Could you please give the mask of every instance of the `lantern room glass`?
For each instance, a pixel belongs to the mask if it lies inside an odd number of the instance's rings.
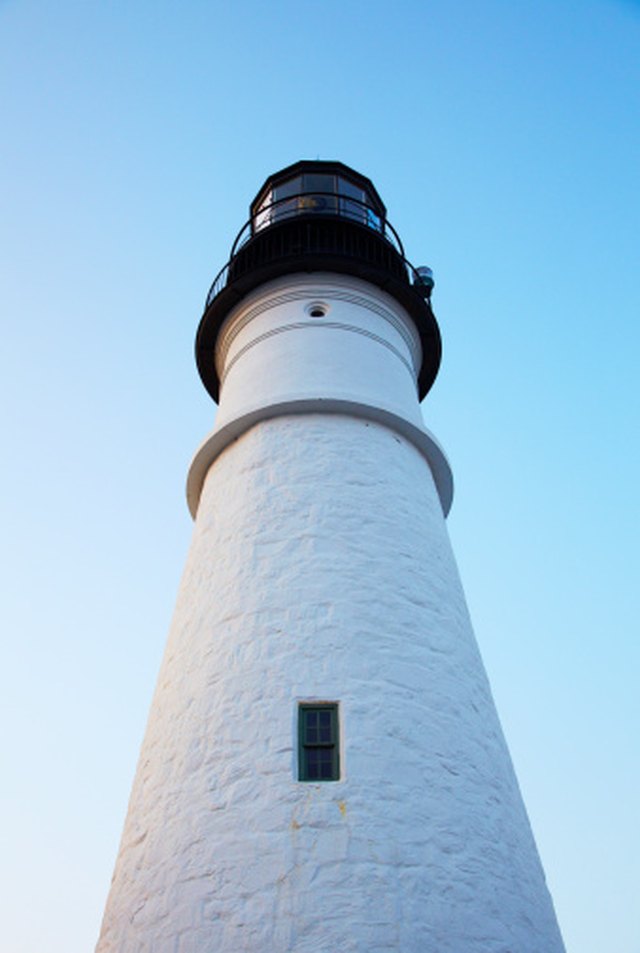
[[[254,233],[291,217],[304,214],[337,215],[360,223],[378,231],[382,231],[382,220],[375,208],[374,199],[361,187],[342,175],[327,173],[305,173],[277,183],[266,191],[253,219]]]

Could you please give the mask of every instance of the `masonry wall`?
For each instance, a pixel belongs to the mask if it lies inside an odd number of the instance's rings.
[[[474,639],[430,468],[412,443],[385,426],[347,415],[284,416],[257,424],[223,451],[206,477],[190,552],[142,751],[98,953],[336,953],[560,953],[563,948],[538,857]],[[343,735],[341,781],[321,784],[296,781],[296,711],[299,700],[338,701]]]

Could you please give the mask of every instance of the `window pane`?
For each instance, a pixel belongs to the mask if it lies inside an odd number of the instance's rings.
[[[380,217],[371,209],[368,208],[366,211],[366,215],[367,223],[370,227],[378,231],[382,231],[382,225]]]
[[[303,179],[303,190],[305,194],[299,201],[300,210],[305,212],[312,211],[322,213],[335,212],[337,208],[335,177],[331,175],[313,174],[304,174]]]
[[[304,715],[304,744],[316,744],[318,740],[318,733],[317,729],[318,719],[318,712],[307,710]]]
[[[282,199],[299,194],[302,190],[302,181],[300,176],[297,176],[278,185],[274,191],[276,199]]]
[[[347,197],[340,200],[340,211],[346,217],[351,218],[364,224],[367,224],[366,211],[363,204],[368,200],[364,191],[345,179],[338,178],[339,193],[357,201],[349,201]]]
[[[273,194],[271,189],[267,189],[258,209],[262,210],[269,205],[270,205],[273,200]]]
[[[301,190],[301,177],[295,177],[279,185],[274,190],[274,206],[272,212],[272,221],[280,221],[297,214],[297,203],[296,199],[291,197],[297,195]]]
[[[335,212],[337,208],[337,200],[335,196],[322,194],[303,194],[297,201],[297,207],[300,212],[307,212],[328,213]]]
[[[339,755],[336,742],[337,738],[337,704],[324,704],[316,707],[300,705],[298,717],[299,727],[299,780],[304,781],[330,781],[339,779]]]
[[[336,193],[334,176],[324,174],[305,174],[303,178],[303,191],[307,193],[314,192],[323,192]]]
[[[258,231],[271,224],[272,216],[272,211],[269,207],[273,200],[272,190],[268,190],[266,193],[264,198],[260,204],[259,208],[255,217],[254,224],[255,230]]]
[[[348,180],[340,177],[338,177],[338,190],[340,195],[342,195],[354,198],[360,201],[365,201],[365,195],[363,190]]]

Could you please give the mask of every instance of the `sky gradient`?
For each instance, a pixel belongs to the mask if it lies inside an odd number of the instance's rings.
[[[3,948],[12,953],[86,953],[97,938],[144,726],[190,536],[183,484],[191,455],[212,424],[215,410],[194,369],[193,340],[208,288],[248,215],[248,204],[269,173],[300,158],[336,158],[372,177],[412,262],[435,271],[434,307],[444,339],[440,378],[423,404],[425,422],[447,449],[457,489],[449,526],[477,635],[569,953],[639,953],[638,580],[638,292],[640,4],[629,0],[447,0],[299,3],[127,2],[0,0],[0,277],[2,425],[2,692]]]

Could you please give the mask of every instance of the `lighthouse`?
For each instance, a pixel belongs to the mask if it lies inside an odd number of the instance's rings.
[[[412,268],[372,181],[338,161],[300,161],[267,178],[208,296],[196,339],[196,362],[204,387],[219,405],[214,429],[195,453],[186,485],[194,532],[139,761],[96,953],[562,953],[564,949],[542,868],[470,622],[445,523],[452,500],[452,470],[438,442],[423,424],[420,405],[436,378],[442,354],[439,329],[431,307],[432,277],[428,268]]]

